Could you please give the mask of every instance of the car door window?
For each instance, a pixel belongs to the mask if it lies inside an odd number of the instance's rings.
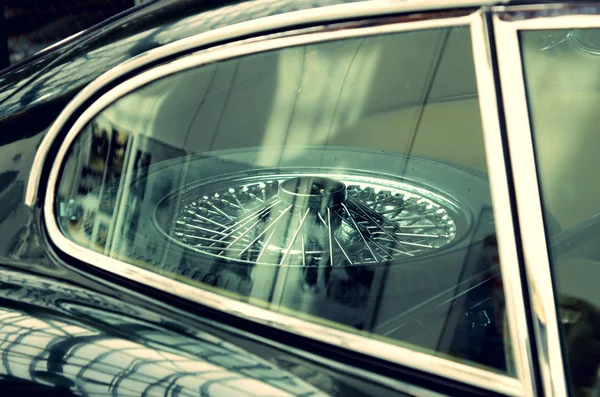
[[[528,103],[547,228],[550,232],[549,247],[559,300],[564,343],[573,387],[578,394],[591,390],[597,383],[597,374],[600,364],[600,255],[597,242],[600,231],[600,186],[597,182],[597,173],[600,163],[597,153],[600,146],[600,137],[598,133],[600,96],[600,28],[579,29],[529,30],[520,33],[520,39]]]
[[[514,377],[489,185],[469,26],[460,26],[335,39],[326,39],[268,49],[249,43],[236,55],[228,55],[231,47],[185,58],[139,76],[108,93],[77,122],[82,126],[62,162],[51,208],[60,232],[91,261],[102,267],[102,258],[112,258],[163,276],[165,289],[179,294],[181,283],[284,315],[421,352],[425,352]]]

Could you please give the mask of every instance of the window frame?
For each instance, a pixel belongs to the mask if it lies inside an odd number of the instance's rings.
[[[43,216],[49,239],[60,251],[83,262],[134,281],[233,315],[312,339],[338,346],[342,345],[347,350],[457,381],[473,386],[511,396],[533,395],[534,368],[530,348],[515,230],[512,215],[514,210],[509,194],[509,180],[507,176],[497,98],[496,84],[490,58],[491,54],[485,10],[477,10],[465,16],[454,16],[405,22],[393,22],[377,26],[369,25],[361,27],[355,22],[348,29],[332,30],[325,23],[340,19],[340,13],[320,14],[316,27],[309,30],[249,39],[206,49],[174,60],[142,72],[111,88],[109,83],[152,62],[213,43],[220,32],[211,32],[188,38],[157,49],[127,62],[101,76],[82,91],[59,116],[37,152],[34,167],[26,195],[26,204],[34,205],[38,197],[43,198]],[[329,41],[337,39],[453,26],[468,26],[471,33],[475,69],[493,206],[510,333],[517,374],[514,378],[403,347],[392,345],[263,309],[194,287],[127,263],[103,255],[77,245],[62,234],[56,221],[54,195],[61,167],[67,151],[84,126],[108,104],[143,84],[164,76],[209,62],[297,45]],[[393,16],[401,11],[415,11],[411,8],[388,4],[367,13],[361,8],[344,5],[327,7],[346,12],[345,17]],[[58,153],[52,164],[45,192],[40,192],[41,168],[53,159],[45,159],[54,144],[59,145]],[[243,35],[238,24],[225,28],[227,38]],[[284,14],[270,19],[281,19],[281,28],[290,23],[290,15]],[[315,9],[291,14],[308,14],[307,19],[315,18]],[[106,91],[89,105],[87,101]]]

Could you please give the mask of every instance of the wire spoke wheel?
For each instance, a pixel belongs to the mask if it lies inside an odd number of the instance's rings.
[[[327,173],[274,173],[251,176],[218,178],[218,181],[201,183],[170,194],[159,203],[155,216],[159,228],[169,239],[191,250],[226,260],[277,266],[332,267],[365,265],[406,260],[424,256],[448,247],[464,233],[465,215],[453,199],[416,183],[370,176]]]

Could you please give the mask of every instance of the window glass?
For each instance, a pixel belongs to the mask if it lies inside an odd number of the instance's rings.
[[[565,30],[525,31],[520,36],[528,101],[546,222],[549,233],[549,247],[559,300],[565,350],[574,390],[582,396],[596,387],[600,356],[600,252],[597,240],[600,235],[600,186],[597,182],[597,173],[600,168],[600,135],[597,130],[600,122],[600,29],[575,29]]]
[[[513,375],[507,338],[503,296],[469,32],[467,26],[356,38],[285,48],[207,64],[156,80],[116,100],[89,122],[70,149],[61,173],[56,199],[57,222],[65,236],[84,247],[177,280],[274,311]]]

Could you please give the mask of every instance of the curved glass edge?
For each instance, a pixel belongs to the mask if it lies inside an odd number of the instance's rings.
[[[270,324],[282,329],[364,353],[389,361],[404,365],[486,389],[492,390],[509,395],[524,395],[521,382],[515,379],[463,364],[396,346],[339,331],[248,305],[207,291],[203,291],[125,263],[99,254],[76,245],[62,235],[55,220],[53,198],[61,162],[71,144],[87,121],[114,99],[147,82],[171,73],[217,59],[221,59],[274,48],[278,45],[283,47],[306,42],[308,36],[311,43],[356,35],[376,34],[395,31],[423,29],[435,27],[463,25],[471,25],[474,17],[470,16],[438,21],[427,21],[349,30],[342,32],[331,32],[297,37],[293,37],[226,49],[218,54],[209,52],[190,56],[149,71],[112,90],[88,109],[72,127],[62,145],[50,175],[44,208],[44,215],[51,239],[62,250],[75,257],[93,265],[137,281],[221,310],[256,321]],[[68,108],[63,114],[62,120],[67,119],[69,112]],[[58,122],[57,130],[63,125]]]

